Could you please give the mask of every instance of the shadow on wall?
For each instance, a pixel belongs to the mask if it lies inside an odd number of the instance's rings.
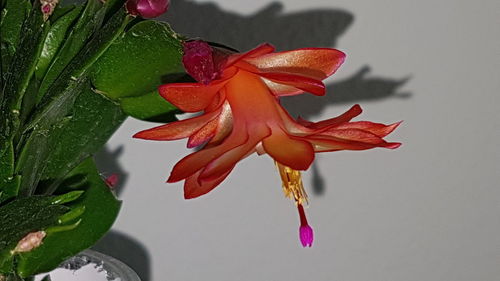
[[[194,1],[182,0],[173,0],[167,14],[159,19],[169,22],[176,31],[187,36],[202,38],[206,40],[223,44],[244,51],[251,49],[263,42],[270,42],[279,50],[286,50],[307,47],[333,47],[339,38],[353,21],[354,16],[345,10],[329,9],[303,11],[285,14],[281,3],[275,2],[270,4],[256,13],[247,16],[223,10],[214,3],[198,3]],[[399,89],[407,82],[408,78],[399,78],[395,79],[372,76],[368,75],[370,69],[367,65],[347,79],[327,85],[327,90],[330,94],[320,98],[310,95],[303,95],[286,98],[283,102],[292,115],[296,116],[300,113],[303,118],[308,119],[315,117],[329,106],[337,104],[354,104],[358,102],[379,100],[393,97],[400,98],[410,98],[410,93],[400,93]],[[113,230],[93,248],[120,259],[131,266],[140,276],[143,281],[150,281],[150,259],[147,251],[140,243],[129,237]],[[107,148],[96,155],[96,161],[104,176],[108,176],[114,173],[120,175],[120,180],[116,188],[118,194],[126,180],[127,175],[116,161],[123,151],[121,147],[112,152]],[[325,190],[325,181],[317,167],[314,163],[312,167],[312,183],[314,194],[319,195],[323,194]]]
[[[213,3],[199,3],[195,1],[177,0],[171,2],[171,6],[168,12],[162,19],[170,23],[173,29],[177,32],[190,37],[197,37],[210,41],[220,43],[232,47],[241,51],[245,51],[255,47],[263,42],[270,42],[279,50],[284,50],[315,46],[320,47],[329,47],[336,44],[336,39],[343,33],[353,20],[352,14],[343,10],[314,10],[283,14],[283,4],[276,2],[270,4],[253,15],[244,16],[233,12],[224,11],[217,5]]]
[[[119,158],[123,153],[123,146],[118,146],[115,150],[111,151],[106,145],[103,149],[94,155],[95,162],[98,169],[104,178],[106,178],[114,174],[118,175],[118,180],[115,186],[111,187],[115,192],[119,196],[128,177],[128,173],[123,169],[119,163]]]
[[[410,78],[393,79],[374,77],[369,77],[370,68],[365,66],[352,76],[344,80],[327,85],[327,94],[321,98],[311,95],[301,95],[284,98],[282,103],[287,109],[293,117],[299,116],[307,120],[314,120],[326,108],[333,105],[338,105],[345,104],[349,106],[362,102],[371,101],[392,97],[405,99],[411,97],[411,93],[398,91]],[[314,195],[322,195],[325,191],[325,181],[317,166],[318,160],[312,163],[312,180],[311,184]]]
[[[244,51],[251,49],[264,42],[272,43],[278,50],[287,50],[308,47],[334,47],[338,39],[346,30],[353,21],[354,17],[351,13],[340,9],[319,9],[289,13],[283,13],[283,4],[275,1],[252,15],[240,15],[236,13],[222,10],[216,3],[199,3],[187,0],[177,0],[172,2],[168,13],[160,19],[168,21],[175,31],[189,37],[198,38],[219,43]],[[395,79],[378,77],[369,77],[370,67],[365,66],[352,76],[342,81],[327,85],[327,96],[320,98],[310,95],[301,95],[283,99],[283,104],[293,116],[299,115],[307,120],[320,115],[323,110],[329,106],[337,104],[353,104],[364,101],[374,101],[392,97],[403,98],[409,98],[411,94],[397,92],[410,78],[399,78]],[[315,162],[312,167],[312,184],[314,194],[319,195],[323,194],[325,190],[324,180],[319,172]]]

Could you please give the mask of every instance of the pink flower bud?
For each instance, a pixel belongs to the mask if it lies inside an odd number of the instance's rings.
[[[57,5],[59,1],[60,0],[40,0],[41,6],[41,10],[43,15],[44,21],[46,21],[54,11],[54,10]]]
[[[111,175],[105,178],[105,182],[108,187],[112,189],[113,188],[115,187],[119,180],[119,176],[116,174],[111,174]]]
[[[169,6],[169,0],[128,0],[126,4],[127,11],[132,15],[136,16],[139,15],[144,18],[153,18],[157,17],[161,15],[167,11]]]
[[[187,73],[191,76],[197,81],[206,85],[210,83],[218,74],[215,68],[213,57],[213,51],[209,44],[203,41],[199,40],[184,42],[183,49],[184,54],[183,57],[183,64],[185,69]]]
[[[11,251],[12,254],[17,253],[29,252],[30,251],[38,247],[42,244],[42,242],[46,235],[46,232],[42,231],[38,231],[36,232],[32,232],[28,234],[20,240],[14,250]]]

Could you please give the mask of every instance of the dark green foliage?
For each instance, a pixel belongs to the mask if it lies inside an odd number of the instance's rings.
[[[2,89],[4,84],[4,76],[7,72],[9,65],[18,45],[18,44],[23,23],[29,12],[31,4],[29,0],[4,0],[0,23],[0,31],[1,45],[2,77],[0,77],[2,81]]]
[[[33,194],[36,186],[42,175],[45,166],[44,162],[51,151],[51,146],[59,136],[61,132],[60,128],[65,127],[72,110],[76,99],[87,87],[85,74],[90,67],[109,46],[124,29],[129,19],[122,10],[116,14],[107,22],[105,26],[96,33],[54,82],[38,105],[31,121],[25,129],[25,133],[29,135],[20,157],[20,162],[16,166],[16,170],[22,174],[21,181],[20,194],[25,196]]]
[[[184,73],[181,62],[182,54],[182,46],[175,34],[167,24],[155,21],[150,20],[139,22],[131,28],[109,48],[99,61],[94,65],[91,77],[93,85],[107,96],[113,99],[143,95],[154,91],[162,82],[162,78],[177,73]]]
[[[48,234],[41,246],[30,252],[20,255],[18,260],[17,271],[19,275],[26,277],[39,272],[45,272],[54,268],[63,261],[68,258],[91,246],[105,234],[111,227],[118,213],[121,203],[114,196],[109,188],[101,178],[92,159],[87,159],[70,173],[66,178],[71,181],[76,179],[77,184],[74,186],[68,185],[61,188],[58,192],[65,192],[73,190],[85,190],[85,192],[79,199],[67,205],[73,209],[84,207],[86,211],[78,218],[82,221],[72,230],[57,232]]]
[[[175,114],[182,113],[176,107],[172,105],[160,96],[156,90],[150,93],[136,97],[132,97],[124,98],[120,99],[120,103],[122,108],[125,113],[135,118],[155,122],[171,122],[177,120]]]
[[[39,100],[44,96],[48,89],[60,75],[62,71],[79,52],[80,52],[87,41],[96,30],[101,26],[105,13],[105,9],[103,9],[100,0],[89,0],[86,5],[86,6],[76,24],[71,30],[69,34],[65,39],[63,44],[55,59],[54,59],[41,83],[39,91]]]
[[[80,192],[64,195],[66,200],[57,200],[58,196],[34,196],[16,199],[0,208],[0,241],[0,273],[8,273],[13,269],[9,268],[14,265],[14,259],[18,254],[13,251],[20,240],[29,233],[45,230],[52,226],[58,225],[60,217],[72,208],[61,204],[76,200],[82,194]]]
[[[63,177],[81,162],[96,152],[104,145],[106,141],[124,120],[126,116],[122,111],[119,105],[92,91],[89,86],[86,88],[75,101],[71,117],[67,123],[57,129],[60,132],[54,132],[59,137],[52,140],[51,147],[54,147],[45,162],[46,167],[41,179],[44,181],[43,188],[44,192],[53,191]]]
[[[64,260],[91,246],[109,230],[119,211],[120,203],[101,178],[91,158],[106,142],[128,115],[145,120],[168,122],[175,120],[176,108],[160,97],[156,90],[160,84],[177,81],[185,76],[182,66],[182,42],[166,23],[129,17],[123,7],[125,0],[88,0],[85,4],[56,8],[54,14],[45,22],[38,1],[22,0],[0,0],[2,10],[0,36],[0,221],[0,275],[6,276],[8,280],[21,280],[38,273],[51,270]],[[24,254],[12,252],[19,240],[31,232],[43,230],[47,233],[41,246]]]

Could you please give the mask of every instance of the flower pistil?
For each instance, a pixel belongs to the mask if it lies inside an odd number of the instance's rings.
[[[306,192],[305,192],[301,176],[301,172],[293,169],[287,166],[283,165],[276,161],[275,162],[277,167],[282,181],[282,186],[285,196],[295,201],[299,213],[300,223],[299,232],[299,236],[301,243],[303,247],[311,247],[313,242],[313,231],[312,227],[308,224],[305,212],[303,205],[308,203],[308,197]]]

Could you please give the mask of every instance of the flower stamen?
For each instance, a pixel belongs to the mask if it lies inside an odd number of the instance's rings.
[[[304,189],[301,177],[301,172],[297,170],[292,169],[289,167],[281,164],[275,161],[277,167],[282,181],[282,186],[285,196],[291,199],[294,199],[297,204],[300,205],[304,204],[308,204],[308,197]]]
[[[282,186],[285,196],[295,201],[299,214],[300,221],[299,234],[299,238],[303,247],[311,247],[313,242],[313,231],[312,227],[308,224],[303,205],[308,203],[308,198],[306,193],[304,189],[301,177],[301,172],[293,169],[287,166],[281,164],[275,161],[277,167],[282,181]]]

